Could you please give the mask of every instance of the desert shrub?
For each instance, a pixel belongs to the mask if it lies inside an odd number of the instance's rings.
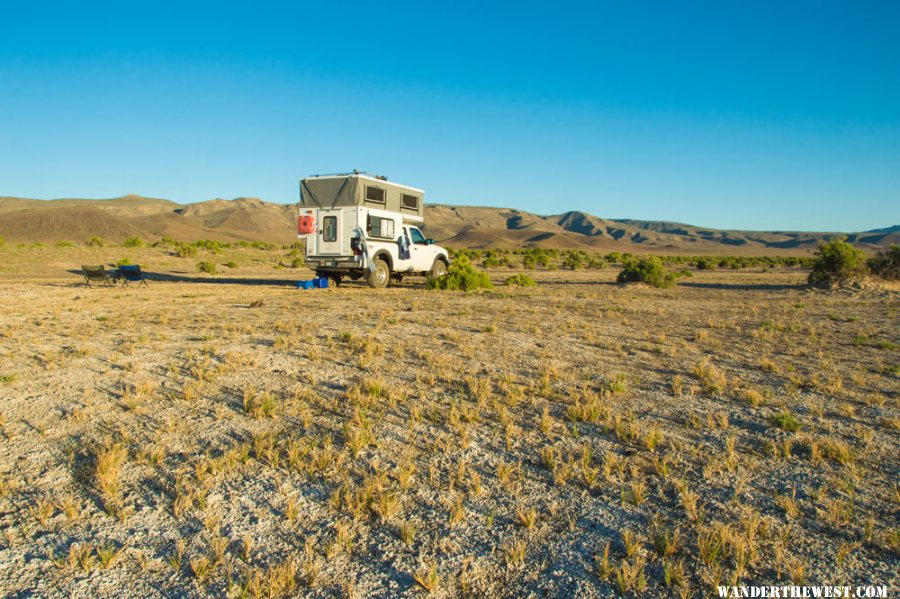
[[[102,237],[94,236],[89,238],[86,242],[86,246],[97,247],[102,247],[105,245],[105,241]]]
[[[775,415],[770,418],[770,422],[776,427],[789,432],[795,432],[803,426],[798,419],[788,412],[782,412]]]
[[[587,261],[587,255],[585,252],[578,250],[568,250],[563,255],[563,267],[575,270],[583,267]]]
[[[551,253],[547,250],[536,248],[529,248],[524,252],[523,259],[523,267],[530,270],[539,266],[546,268],[549,266],[551,258]]]
[[[879,252],[876,256],[870,259],[868,263],[870,270],[875,274],[885,279],[892,280],[896,280],[900,279],[900,245],[896,244],[892,244],[890,248]]]
[[[481,258],[483,254],[482,250],[478,250],[466,248],[452,249],[454,248],[448,248],[451,259],[455,260],[460,257],[464,257],[472,260],[476,260]]]
[[[485,253],[482,265],[486,268],[493,268],[511,264],[506,250],[496,249],[491,249]]]
[[[695,260],[694,263],[695,267],[699,270],[713,270],[717,268],[717,263],[713,259],[706,257],[702,257]]]
[[[177,242],[173,238],[165,236],[153,243],[153,247],[170,247],[175,246]]]
[[[211,261],[202,261],[197,263],[196,267],[198,272],[205,273],[212,275],[216,274],[217,271],[215,263]]]
[[[131,259],[127,258],[122,258],[117,261],[117,266],[127,266],[132,265]]]
[[[594,254],[589,257],[585,266],[589,269],[595,269],[597,270],[602,269],[607,265],[601,256]]]
[[[536,286],[537,284],[534,279],[524,273],[520,273],[513,276],[507,278],[503,283],[507,286],[526,287]]]
[[[5,244],[5,240],[1,234],[0,236],[0,247],[1,247]]]
[[[672,287],[676,281],[676,276],[668,272],[663,264],[662,260],[656,256],[647,256],[643,257],[626,259],[623,269],[619,274],[616,281],[620,283],[638,282],[642,282],[657,288],[665,288]]]
[[[59,241],[54,245],[58,248],[65,248],[74,247],[74,243],[70,241]]]
[[[224,266],[228,268],[233,269],[237,267],[237,264],[233,261],[228,261],[224,263]]]
[[[214,242],[221,247],[232,247],[249,248],[265,250],[272,250],[277,248],[276,244],[256,241],[239,240],[231,244],[223,244],[220,242]],[[195,242],[201,244],[207,243],[206,242]]]
[[[438,278],[429,278],[427,282],[428,289],[452,290],[469,291],[482,288],[487,289],[494,288],[487,273],[476,270],[469,259],[460,254],[451,264],[446,275]]]
[[[143,247],[144,243],[140,237],[136,236],[132,236],[124,240],[122,246],[128,248]]]
[[[215,240],[199,240],[192,243],[195,247],[204,249],[213,254],[220,254],[223,249],[231,247],[231,244],[222,242]],[[274,248],[274,244],[271,244]]]
[[[845,237],[837,237],[820,245],[815,253],[815,260],[812,266],[812,271],[808,278],[808,283],[813,286],[831,286],[851,281],[857,278],[863,273],[865,265],[865,256],[863,252],[845,241]]]
[[[290,268],[302,268],[305,264],[304,256],[304,252],[302,247],[295,244],[289,253],[285,256],[290,262]]]
[[[192,257],[196,255],[197,249],[195,245],[189,243],[177,242],[174,249],[176,255],[180,257]]]

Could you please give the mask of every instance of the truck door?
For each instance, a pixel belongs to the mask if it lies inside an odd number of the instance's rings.
[[[343,231],[342,214],[341,210],[320,209],[318,216],[318,225],[317,236],[319,255],[341,255]]]
[[[411,256],[412,270],[419,272],[424,272],[430,270],[432,266],[434,258],[434,253],[431,247],[427,243],[426,239],[418,228],[410,226],[409,230],[411,245]]]

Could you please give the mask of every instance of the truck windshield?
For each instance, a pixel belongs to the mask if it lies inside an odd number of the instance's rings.
[[[414,227],[410,227],[409,229],[413,243],[416,244],[426,245],[427,241],[423,235],[418,229]]]

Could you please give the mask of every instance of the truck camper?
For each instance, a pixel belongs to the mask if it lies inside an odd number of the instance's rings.
[[[306,240],[306,261],[319,277],[326,277],[339,284],[345,275],[353,280],[365,279],[372,288],[384,288],[393,280],[398,281],[407,275],[440,276],[446,275],[450,261],[448,252],[421,233],[424,226],[424,190],[387,181],[386,177],[359,172],[343,174],[311,176],[300,180],[300,206],[298,218],[298,237]]]

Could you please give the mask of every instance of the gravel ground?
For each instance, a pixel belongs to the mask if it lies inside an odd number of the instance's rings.
[[[378,292],[356,284],[306,293],[290,288],[283,272],[255,271],[249,263],[226,280],[167,271],[171,278],[144,289],[86,288],[71,274],[50,270],[26,279],[23,267],[6,267],[0,298],[0,591],[6,596],[281,596],[416,596],[710,596],[715,584],[896,584],[900,546],[898,294],[884,288],[827,292],[805,290],[801,270],[698,272],[670,291],[613,284],[616,270],[534,272],[538,287],[469,294],[427,291],[416,281]]]

